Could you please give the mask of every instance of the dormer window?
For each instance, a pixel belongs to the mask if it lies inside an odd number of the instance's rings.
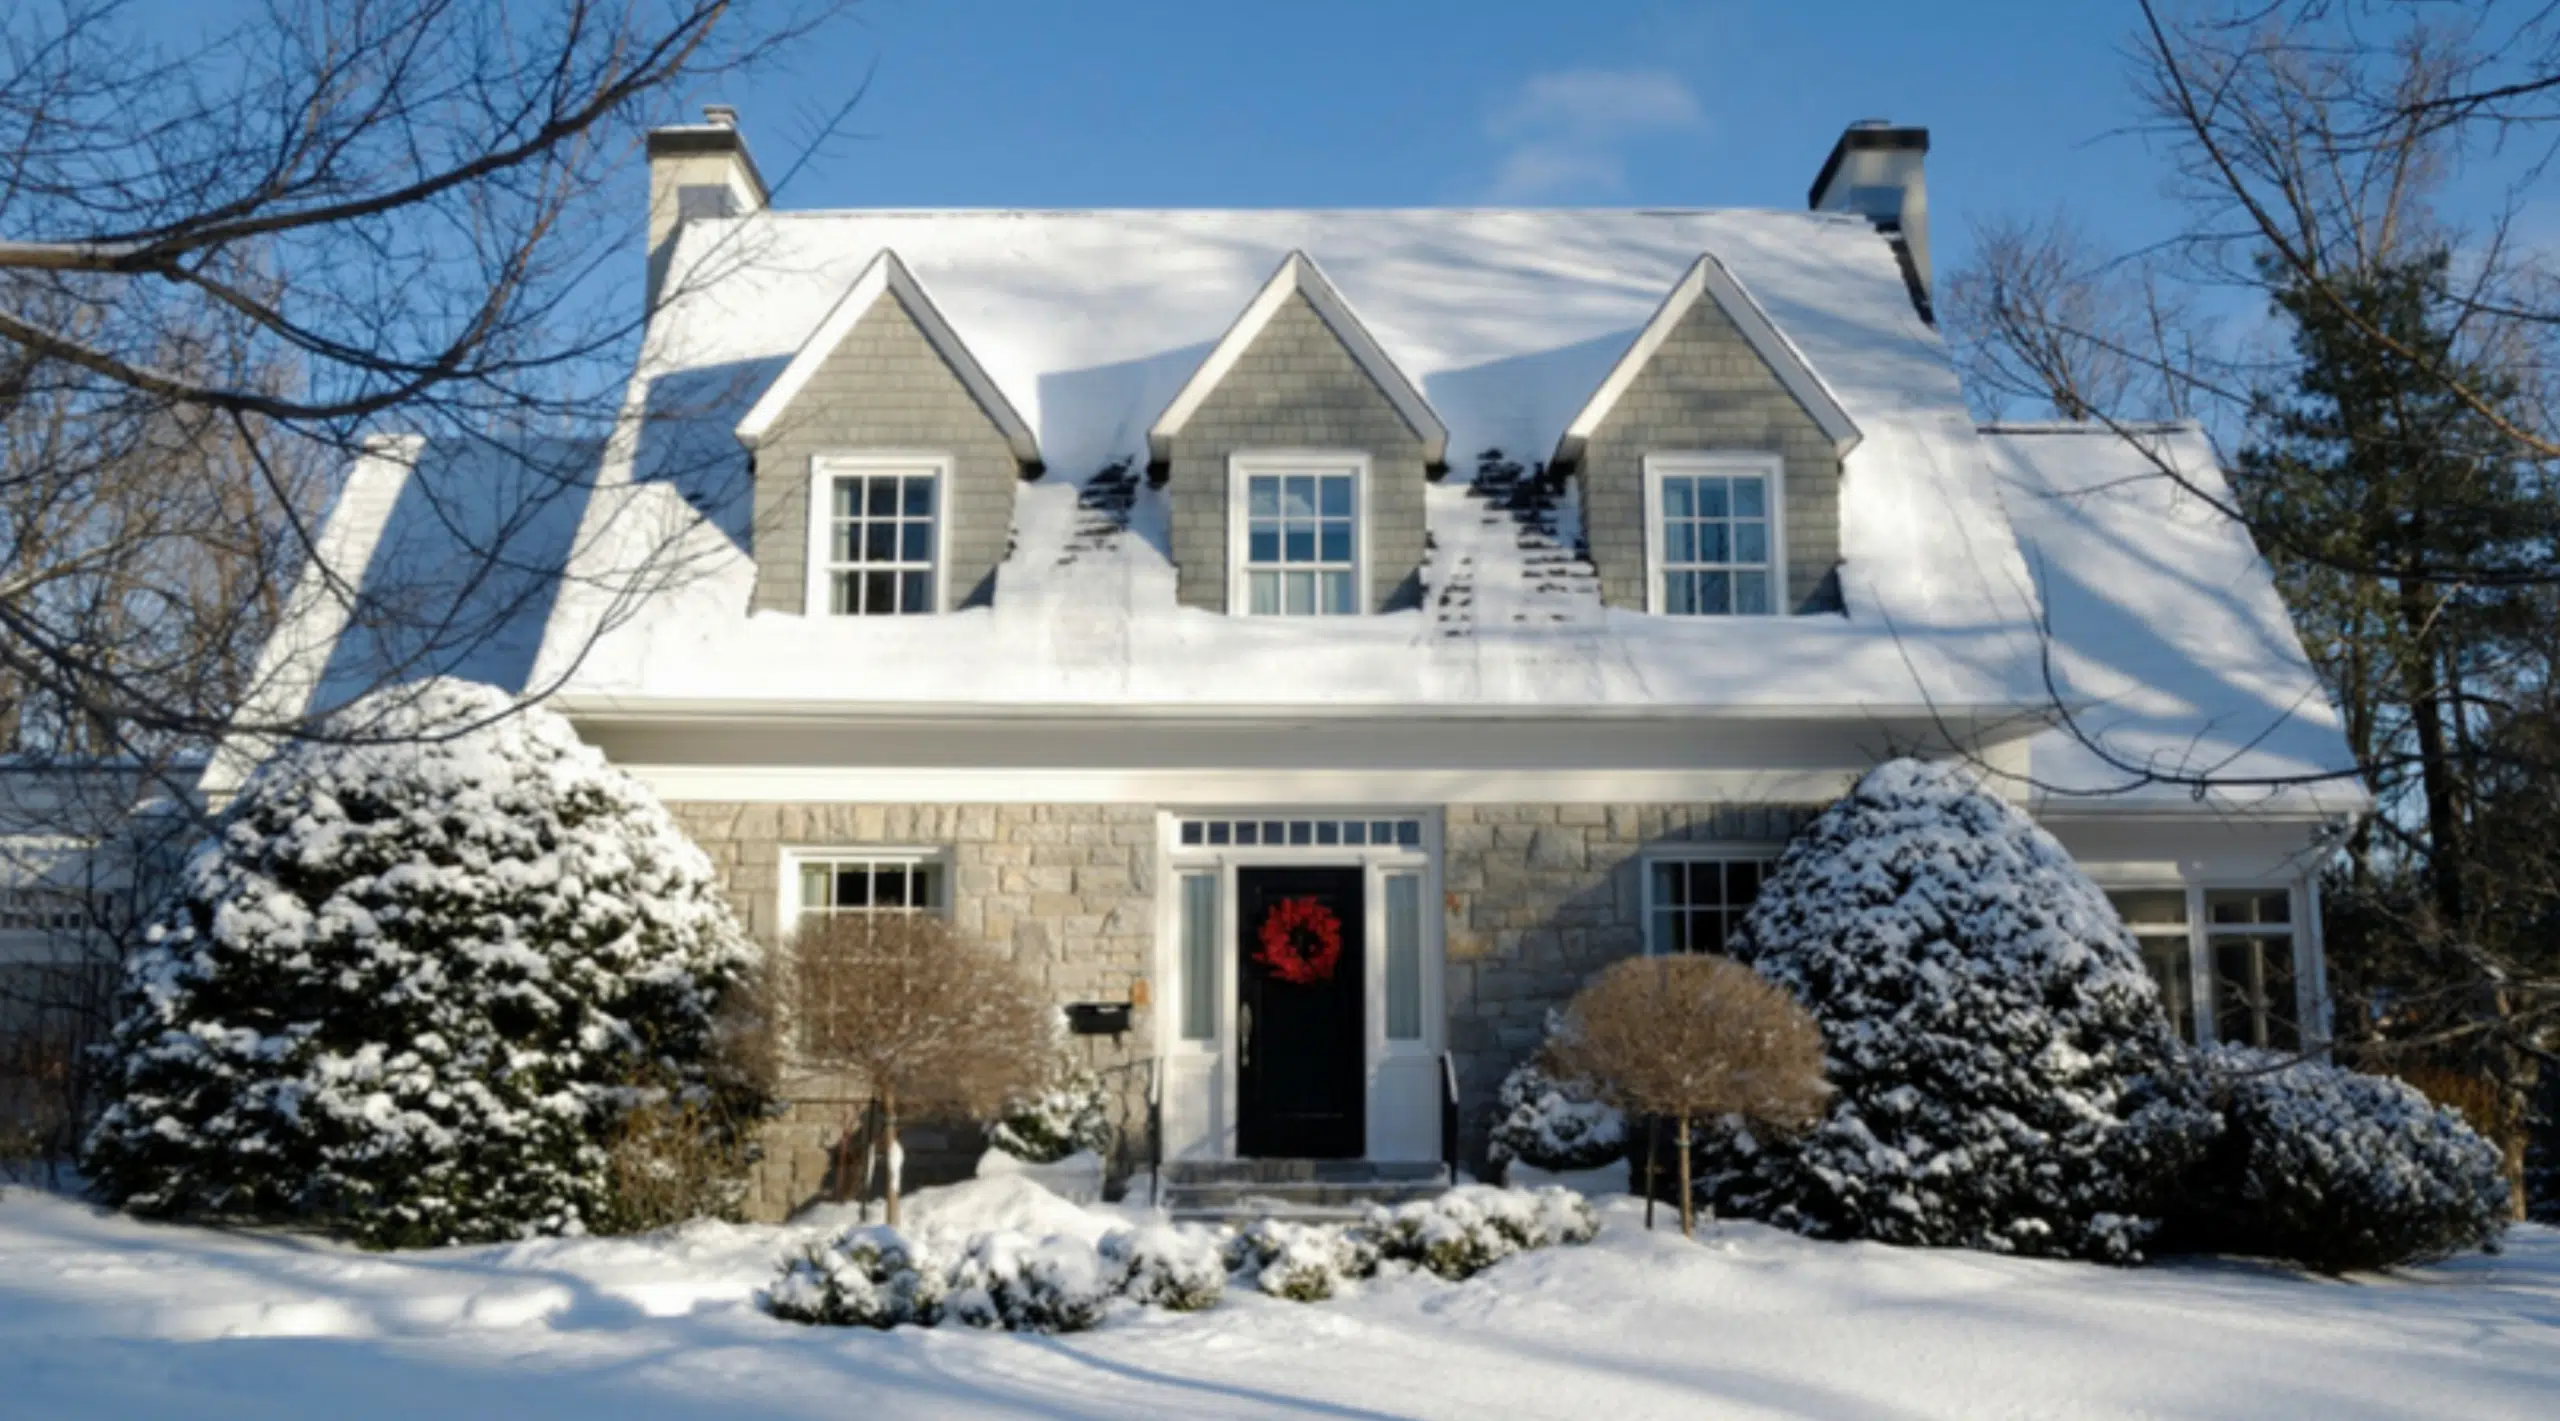
[[[924,614],[940,610],[945,524],[943,514],[950,464],[947,458],[911,456],[819,456],[812,461],[808,607],[813,615],[863,616]]]
[[[1674,617],[1770,615],[1778,611],[1784,587],[1779,519],[1781,462],[1776,455],[1659,455],[1646,458],[1649,610]]]
[[[1363,455],[1237,455],[1231,462],[1232,564],[1234,580],[1229,605],[1251,615],[1288,616],[1358,615],[1364,611],[1364,552],[1361,528],[1367,460]]]

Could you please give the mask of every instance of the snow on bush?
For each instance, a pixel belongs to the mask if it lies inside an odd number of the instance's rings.
[[[952,1267],[946,1307],[951,1318],[976,1326],[1046,1333],[1083,1331],[1099,1322],[1125,1275],[1089,1242],[1058,1235],[1041,1238],[1006,1229],[976,1234]]]
[[[932,1326],[943,1318],[948,1285],[945,1266],[897,1230],[883,1226],[861,1226],[828,1241],[812,1244],[784,1263],[779,1278],[758,1296],[759,1305],[776,1318],[810,1325],[861,1326],[884,1329],[902,1325]]]
[[[318,1223],[380,1247],[500,1238],[591,1228],[609,1196],[607,1140],[626,1107],[700,1089],[722,999],[756,967],[759,954],[728,912],[709,863],[645,789],[579,742],[563,718],[466,682],[434,681],[377,694],[332,720],[345,741],[305,741],[277,753],[242,789],[129,963],[101,1112],[85,1143],[85,1169],[102,1197],[142,1214]]]
[[[1453,1281],[1462,1280],[1519,1252],[1562,1244],[1583,1245],[1597,1235],[1600,1220],[1585,1200],[1570,1190],[1552,1186],[1535,1192],[1465,1184],[1432,1199],[1372,1209],[1364,1228],[1384,1259],[1410,1263]]]
[[[2165,1188],[2211,1136],[2215,1121],[2174,1066],[2177,1049],[2134,943],[2109,904],[2052,837],[1955,767],[1899,759],[1876,768],[1791,843],[1727,951],[1796,995],[1820,1023],[1834,1104],[1824,1121],[1799,1138],[1760,1140],[1743,1130],[1711,1131],[1701,1154],[1709,1195],[1720,1208],[1823,1236],[2125,1261],[2137,1257]]]
[[[1105,1261],[1122,1271],[1122,1293],[1138,1304],[1174,1311],[1198,1311],[1214,1306],[1223,1294],[1227,1272],[1219,1239],[1211,1231],[1165,1225],[1149,1225],[1112,1231],[1100,1240],[1097,1249]]]
[[[2332,1273],[2431,1261],[2495,1243],[2505,1226],[2510,1195],[2499,1148],[2469,1128],[2457,1111],[2435,1105],[2408,1083],[2246,1048],[2224,1047],[2202,1057],[2228,1128],[2195,1173],[2190,1210],[2177,1231],[2195,1246],[2284,1259]]]
[[[1079,1153],[1108,1156],[1113,1140],[1109,1097],[1098,1075],[1062,1061],[1040,1089],[1015,1101],[989,1131],[989,1143],[1018,1159],[1035,1164],[1053,1163]]]
[[[1265,1218],[1248,1223],[1228,1241],[1224,1256],[1230,1271],[1268,1295],[1298,1302],[1323,1301],[1336,1295],[1345,1283],[1375,1276],[1381,1255],[1376,1242],[1365,1230],[1321,1223],[1301,1223]]]
[[[1491,1133],[1489,1153],[1497,1165],[1515,1160],[1549,1171],[1587,1170],[1624,1158],[1627,1126],[1620,1111],[1600,1100],[1589,1082],[1551,1074],[1541,1053],[1513,1069],[1501,1083],[1498,1096],[1499,1117]]]

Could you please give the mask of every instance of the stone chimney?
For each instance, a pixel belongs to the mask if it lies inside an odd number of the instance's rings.
[[[744,215],[764,208],[769,194],[737,127],[737,111],[729,105],[706,105],[703,124],[655,128],[646,137],[650,192],[646,300],[649,311],[657,308],[677,233],[686,220]]]
[[[1924,319],[1934,320],[1924,166],[1929,140],[1926,128],[1899,127],[1879,118],[1852,122],[1834,146],[1809,190],[1809,206],[1816,211],[1851,212],[1865,216],[1895,243],[1915,305]]]

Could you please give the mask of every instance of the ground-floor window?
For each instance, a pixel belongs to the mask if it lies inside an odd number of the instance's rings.
[[[2163,887],[2111,890],[2107,896],[2135,938],[2173,1028],[2182,1040],[2197,1044],[2232,1043],[2288,1051],[2301,1046],[2297,985],[2298,937],[2289,888],[2215,889]]]
[[[1775,854],[1755,851],[1713,851],[1649,858],[1644,865],[1646,942],[1647,953],[1718,953],[1753,904]]]
[[[846,850],[808,852],[795,855],[797,898],[791,906],[795,928],[820,918],[850,914],[937,912],[948,910],[947,872],[939,857],[923,852]]]

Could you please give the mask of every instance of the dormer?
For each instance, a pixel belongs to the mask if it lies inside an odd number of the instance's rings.
[[[1178,599],[1183,605],[1244,615],[1361,615],[1413,604],[1419,595],[1426,479],[1445,461],[1448,430],[1309,256],[1293,251],[1261,288],[1149,431],[1152,470],[1166,487]]]
[[[1034,434],[894,251],[882,250],[758,399],[734,432],[754,458],[755,608],[817,616],[929,614],[987,602],[1010,536],[1015,487],[1041,467]]]

